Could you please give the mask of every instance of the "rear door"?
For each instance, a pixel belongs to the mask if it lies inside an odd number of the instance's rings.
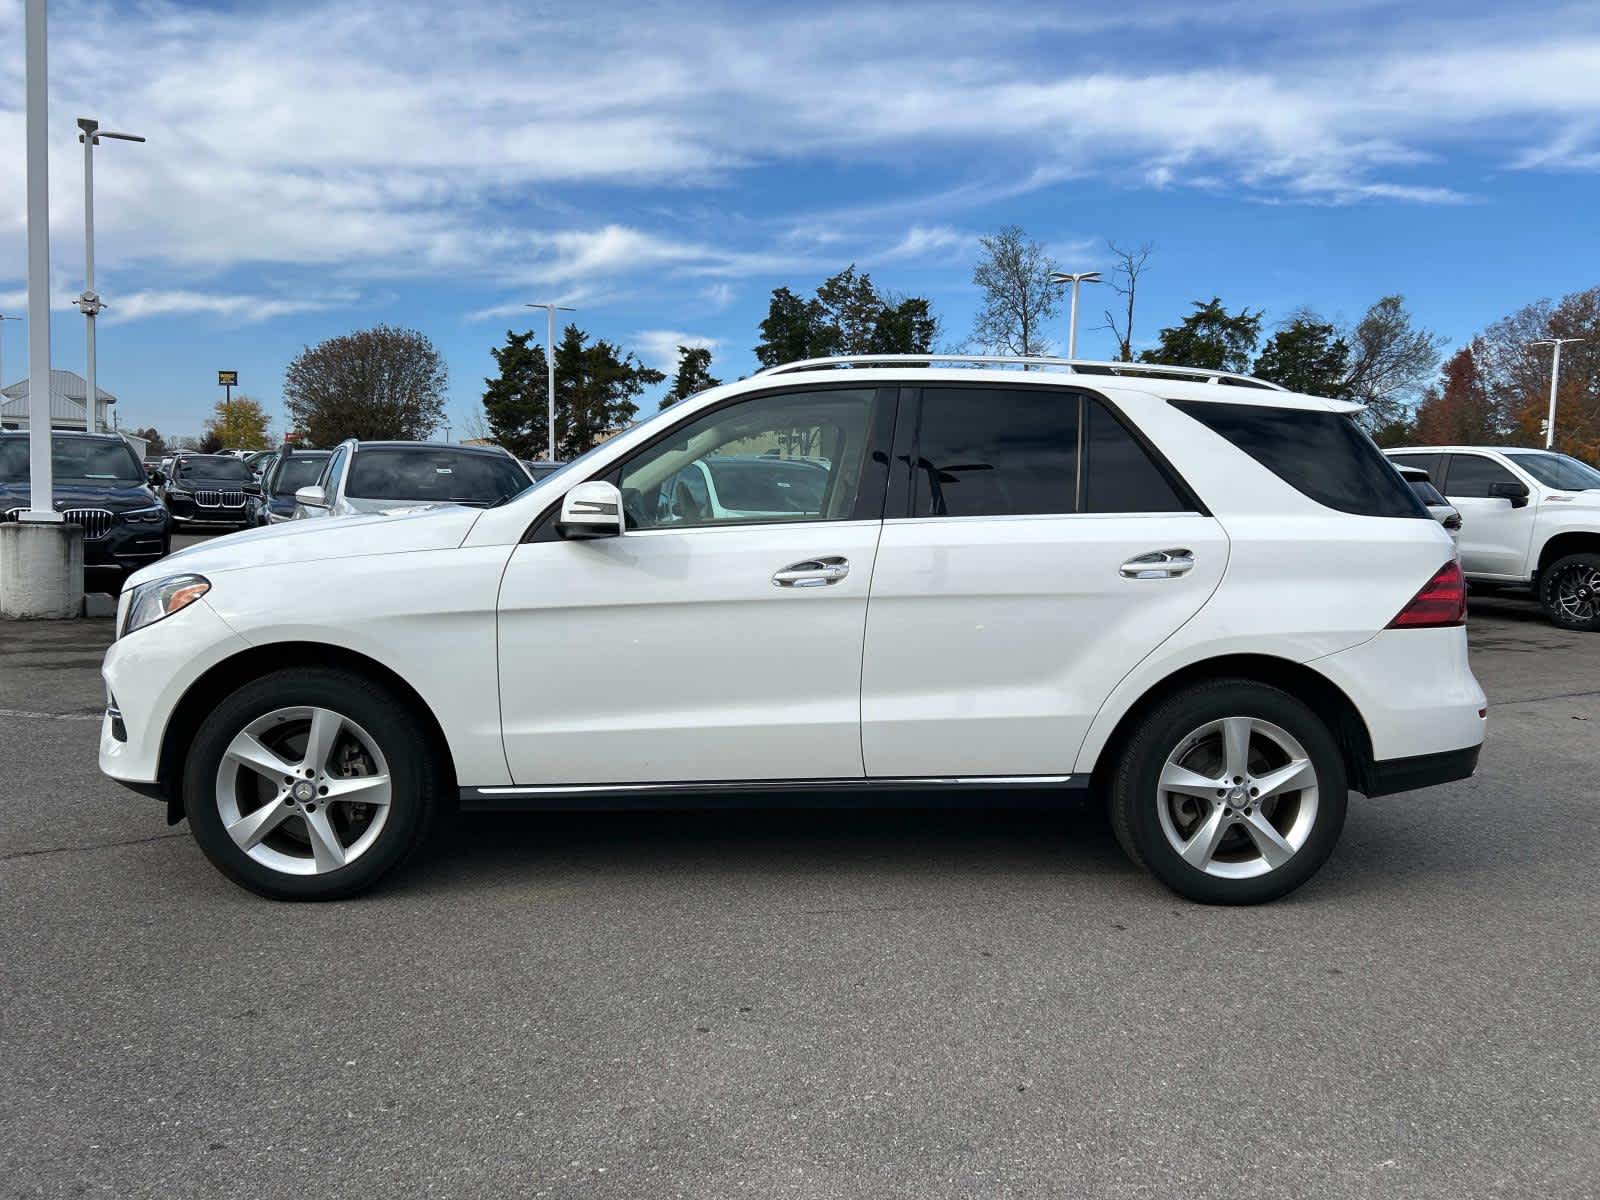
[[[1458,545],[1462,568],[1467,574],[1515,579],[1527,577],[1528,560],[1539,493],[1531,487],[1528,502],[1517,508],[1509,498],[1489,495],[1492,484],[1521,482],[1509,469],[1487,455],[1457,452],[1449,454],[1443,491],[1463,516]]]
[[[1181,480],[1104,399],[1078,390],[1020,384],[1006,387],[931,386],[903,396],[890,499],[868,607],[862,703],[864,761],[869,777],[1069,775],[1092,717],[1119,680],[1205,603],[1222,577],[1228,554],[1227,537]]]

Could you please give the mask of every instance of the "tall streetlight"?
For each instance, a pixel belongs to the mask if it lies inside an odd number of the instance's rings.
[[[47,34],[46,0],[25,0],[26,89],[27,240],[29,358],[30,509],[21,516],[25,522],[58,523],[63,519],[53,506],[53,476],[50,393],[50,369]]]
[[[546,309],[547,315],[547,368],[548,372],[547,389],[548,419],[548,461],[554,463],[556,459],[555,440],[555,367],[553,344],[554,312],[559,311],[575,312],[573,307],[559,305],[552,302],[526,303],[526,307]]]
[[[136,135],[101,130],[97,120],[79,117],[76,122],[81,131],[80,140],[84,145],[85,278],[85,289],[75,304],[86,317],[86,428],[95,433],[100,423],[96,365],[96,316],[105,306],[94,290],[93,177],[93,148],[103,138],[143,143],[146,138]]]
[[[1534,341],[1531,346],[1552,346],[1553,355],[1547,427],[1546,449],[1552,449],[1555,435],[1557,395],[1562,345],[1572,343],[1581,343],[1584,339],[1560,337]]]
[[[1085,283],[1096,283],[1102,281],[1099,271],[1085,272],[1053,272],[1050,277],[1053,283],[1064,285],[1070,282],[1072,286],[1070,306],[1068,353],[1068,359],[1076,359],[1076,331],[1080,284]]]
[[[22,318],[15,316],[0,314],[0,387],[4,387],[3,358],[3,340],[4,322],[9,321],[21,321]]]

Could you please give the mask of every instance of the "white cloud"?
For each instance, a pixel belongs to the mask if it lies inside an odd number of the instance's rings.
[[[879,261],[934,258],[947,259],[972,250],[977,243],[977,235],[963,232],[948,226],[931,226],[913,225],[897,243],[875,257]]]
[[[642,330],[633,335],[632,344],[641,359],[645,364],[670,375],[677,367],[679,347],[707,348],[715,352],[720,343],[719,339],[670,330]]]
[[[236,324],[252,324],[291,314],[327,310],[355,302],[355,294],[323,298],[289,298],[229,293],[209,293],[179,289],[173,290],[146,289],[123,296],[107,306],[103,319],[108,323],[123,323],[150,317],[181,314],[200,314],[226,318]]]
[[[702,291],[702,296],[714,310],[726,309],[733,301],[735,296],[733,287],[725,282],[718,282],[710,285]]]

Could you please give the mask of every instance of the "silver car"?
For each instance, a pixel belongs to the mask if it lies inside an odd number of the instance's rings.
[[[334,450],[316,483],[296,490],[293,518],[304,519],[376,512],[388,512],[439,504],[488,507],[527,489],[534,482],[520,462],[505,449],[494,446],[464,446],[459,444],[388,441],[362,441],[349,439]]]

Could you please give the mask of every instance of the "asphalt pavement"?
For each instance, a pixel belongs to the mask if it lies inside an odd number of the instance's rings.
[[[154,802],[121,790],[95,770],[100,661],[111,623],[0,624],[0,1195],[154,1197],[1220,1197],[1581,1197],[1600,1190],[1600,805],[1600,639],[1551,629],[1524,600],[1476,600],[1470,623],[1474,666],[1492,701],[1490,742],[1473,781],[1353,806],[1342,843],[1318,878],[1287,900],[1254,910],[1205,909],[1180,901],[1126,863],[1100,820],[1080,807],[1061,811],[854,811],[461,818],[418,863],[366,898],[331,905],[275,905],[229,885]]]

